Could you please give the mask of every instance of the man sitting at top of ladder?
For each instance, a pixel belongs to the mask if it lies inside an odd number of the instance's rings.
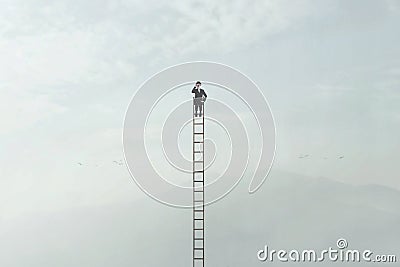
[[[194,97],[195,113],[195,117],[199,116],[200,117],[202,116],[202,112],[203,104],[207,97],[207,95],[203,89],[201,87],[200,89],[201,83],[200,81],[197,81],[194,88],[192,89],[192,93],[196,94],[195,95]]]

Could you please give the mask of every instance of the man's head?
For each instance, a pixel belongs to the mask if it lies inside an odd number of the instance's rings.
[[[195,85],[197,87],[195,88],[200,88],[201,84],[200,80],[199,82],[198,80]]]

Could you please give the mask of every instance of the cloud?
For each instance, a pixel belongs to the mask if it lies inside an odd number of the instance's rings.
[[[10,91],[4,90],[1,97],[0,104],[1,123],[0,126],[0,134],[9,134],[18,130],[30,127],[39,121],[56,115],[66,111],[66,108],[51,101],[48,95],[42,94],[33,94],[16,91]]]
[[[308,1],[256,1],[250,5],[245,1],[207,1],[170,1],[166,4],[147,0],[145,4],[137,1],[101,1],[80,3],[72,6],[66,1],[49,2],[45,4],[30,4],[12,3],[11,6],[2,11],[2,22],[6,25],[2,30],[2,41],[9,45],[4,48],[4,52],[17,52],[21,57],[26,58],[36,70],[56,79],[69,77],[74,80],[85,79],[85,75],[100,71],[104,74],[107,70],[101,70],[101,63],[106,63],[108,68],[115,68],[115,62],[130,62],[144,56],[151,55],[157,59],[196,52],[211,52],[224,53],[263,38],[267,35],[277,33],[292,26],[308,13]],[[101,78],[102,74],[94,77]]]
[[[1,116],[4,122],[0,132],[10,132],[33,124],[41,119],[65,110],[71,105],[59,103],[69,103],[68,95],[75,90],[93,91],[101,87],[116,87],[122,81],[132,81],[139,67],[166,59],[198,53],[226,53],[250,44],[269,35],[277,33],[291,27],[301,18],[307,14],[308,0],[294,3],[287,1],[258,1],[250,5],[245,1],[225,1],[217,3],[213,1],[173,1],[162,3],[155,1],[103,1],[83,2],[72,5],[67,1],[59,1],[25,2],[11,1],[0,12],[1,35],[0,40],[0,55],[2,59],[0,63],[2,99]],[[5,115],[11,112],[20,116],[19,121]]]
[[[396,0],[386,0],[387,5],[389,8],[389,10],[395,13],[399,13],[400,11],[400,3]]]
[[[301,18],[307,14],[307,2],[303,1],[297,3],[282,1],[257,1],[251,4],[245,1],[193,1],[187,2],[175,1],[173,6],[170,6],[172,13],[177,13],[176,17],[172,19],[167,19],[165,29],[168,34],[164,35],[164,40],[161,44],[167,44],[167,51],[175,52],[179,51],[184,53],[208,51],[222,53],[228,52],[262,39],[271,34],[275,34],[292,26]]]

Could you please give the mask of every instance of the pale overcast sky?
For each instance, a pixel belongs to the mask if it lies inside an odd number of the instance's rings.
[[[113,162],[123,160],[122,143],[122,125],[125,112],[132,96],[140,85],[151,75],[171,65],[194,60],[203,60],[224,63],[244,72],[259,86],[268,100],[275,118],[277,137],[276,157],[271,176],[278,170],[306,177],[320,177],[356,185],[377,184],[400,190],[400,153],[400,2],[395,0],[317,1],[176,1],[116,1],[21,1],[2,1],[0,14],[0,222],[12,225],[13,219],[22,216],[116,203],[129,203],[145,196],[132,181],[125,166]],[[5,240],[13,240],[8,231]]]
[[[50,210],[131,200],[143,196],[132,182],[125,167],[112,162],[123,159],[121,139],[123,117],[130,100],[139,85],[151,75],[168,66],[194,60],[208,60],[231,65],[246,74],[257,83],[268,100],[275,118],[277,134],[277,148],[274,168],[312,177],[324,177],[352,184],[380,184],[399,189],[400,111],[400,47],[400,3],[395,1],[253,1],[184,1],[101,1],[4,1],[0,14],[0,91],[0,146],[0,204],[1,216],[12,217],[27,211]],[[309,154],[308,158],[298,159],[303,154]]]

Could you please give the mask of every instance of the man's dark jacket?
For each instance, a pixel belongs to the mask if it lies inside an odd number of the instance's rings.
[[[202,98],[204,96],[206,99],[207,97],[207,95],[204,90],[200,88],[200,90],[197,90],[195,87],[191,90],[193,91],[191,92],[195,94],[195,98]]]

